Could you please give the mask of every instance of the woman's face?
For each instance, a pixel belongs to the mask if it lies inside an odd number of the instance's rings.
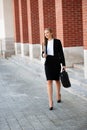
[[[44,33],[45,37],[49,40],[50,39],[52,39],[52,34],[53,36],[52,32],[48,31],[50,30],[45,30]]]

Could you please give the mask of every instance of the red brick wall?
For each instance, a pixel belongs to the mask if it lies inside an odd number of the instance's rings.
[[[83,37],[84,49],[87,49],[87,0],[83,0],[82,6],[83,4],[82,8],[83,6]]]
[[[42,43],[44,35],[44,28],[49,27],[53,28],[54,36],[58,38],[62,41],[64,47],[81,46],[83,46],[83,27],[86,28],[85,21],[86,23],[86,14],[87,14],[85,7],[86,9],[86,4],[84,3],[87,3],[86,0],[83,0],[83,6],[84,4],[83,12],[85,12],[84,15],[83,19],[84,23],[84,26],[82,26],[82,0],[18,0],[14,0],[14,4],[15,24],[15,33],[16,41],[26,43]],[[87,41],[86,37],[84,37],[85,41],[84,44],[86,46]],[[84,36],[86,35],[86,29],[84,32]],[[19,1],[19,3],[17,2]],[[18,20],[20,19],[20,21]],[[20,33],[19,31],[20,29]],[[20,15],[20,18],[19,17]]]
[[[27,31],[31,31],[29,33],[30,36],[29,35],[29,42],[31,43],[35,43],[33,44],[38,43],[40,43],[40,38],[39,25],[39,15],[38,4],[38,0],[27,0],[28,8],[28,12],[29,10],[28,15],[28,20],[29,24],[28,22],[28,28],[29,30]],[[30,37],[31,36],[31,39]]]
[[[63,1],[62,5],[63,9],[63,29],[64,41],[64,45],[65,47],[78,46],[83,46],[83,33],[82,29],[83,31],[82,24],[82,0],[63,0],[62,3]]]
[[[27,0],[19,0],[19,8],[20,22],[20,32],[21,42],[24,43],[28,43],[28,25],[27,12]]]
[[[20,29],[19,16],[19,5],[18,0],[13,0],[14,14],[14,27],[15,33],[14,31],[15,37],[15,42],[20,42]]]
[[[52,28],[52,29],[54,33],[54,37],[56,37],[56,22],[55,7],[55,1],[53,0],[38,0],[39,6],[39,21],[40,35],[40,43],[42,43],[44,39],[44,29],[48,27]]]
[[[31,3],[31,14],[32,28],[32,35],[33,43],[40,43],[40,39],[39,28],[39,15],[38,4],[38,0],[32,0]]]
[[[55,0],[43,0],[43,8],[44,22],[44,28],[45,28],[49,27],[53,29],[54,35],[55,37],[56,35],[56,21],[55,8]]]

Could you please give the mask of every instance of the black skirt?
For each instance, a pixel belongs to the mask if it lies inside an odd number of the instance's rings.
[[[59,79],[61,68],[60,62],[57,60],[59,59],[53,56],[47,56],[45,63],[45,69],[46,79],[49,80],[59,80]]]

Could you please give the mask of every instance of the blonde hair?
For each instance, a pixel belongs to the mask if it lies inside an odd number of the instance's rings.
[[[48,45],[47,44],[48,39],[44,36],[44,45]],[[45,28],[44,30],[48,30],[51,34],[53,32],[51,28],[47,27],[49,28]],[[53,33],[52,36],[53,38]]]
[[[52,29],[50,28],[46,28],[43,30],[47,30],[52,33]]]

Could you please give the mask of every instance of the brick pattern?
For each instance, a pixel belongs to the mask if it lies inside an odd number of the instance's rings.
[[[43,8],[44,22],[44,28],[45,28],[49,27],[53,29],[54,35],[55,37],[56,35],[56,21],[55,8],[55,2],[56,1],[52,0],[47,1],[49,0],[43,0]]]
[[[87,51],[87,0],[83,0],[82,4],[83,6],[82,5],[83,9],[83,37],[84,49],[86,49]]]
[[[32,32],[32,43],[36,44],[34,43],[40,43],[40,39],[39,26],[39,15],[38,4],[38,0],[30,0],[31,16],[31,20]]]
[[[56,37],[56,22],[55,7],[55,1],[53,0],[48,0],[50,1],[44,0],[38,0],[39,10],[39,21],[40,35],[40,42],[41,44],[44,40],[44,28],[50,27],[50,29],[51,27],[54,33],[54,37]]]
[[[27,0],[19,0],[19,8],[20,22],[20,28],[21,42],[24,43],[28,43],[28,25],[27,12]]]
[[[34,0],[30,1],[32,0],[27,0],[27,6],[28,20],[28,27],[29,39],[29,43],[31,43],[35,44],[40,43],[40,37],[39,24],[39,15],[38,4],[38,0]]]
[[[84,25],[82,25],[82,0],[67,0],[63,1],[59,0],[48,0],[50,1],[45,0],[14,0],[14,9],[15,33],[16,41],[26,43],[32,43],[36,44],[38,43],[42,43],[44,35],[44,28],[49,27],[53,28],[54,36],[58,38],[62,41],[64,47],[83,46],[83,32],[84,34],[84,44],[86,49],[86,42],[87,44],[86,35],[86,24],[85,24],[87,20],[86,15],[87,9],[86,11],[87,4],[86,0],[83,0],[83,6],[84,4],[83,10],[84,16],[83,14],[83,19]],[[83,31],[84,28],[84,33]],[[19,3],[17,2],[19,1]],[[18,20],[20,19],[20,21]],[[20,15],[20,18],[19,17]]]
[[[14,32],[15,36],[15,42],[20,42],[20,28],[19,15],[19,5],[18,0],[13,0],[14,14],[14,26],[15,34]]]
[[[78,46],[83,46],[83,33],[82,29],[83,31],[82,24],[82,0],[64,0],[62,4],[63,10],[63,25],[64,45],[65,47]]]

